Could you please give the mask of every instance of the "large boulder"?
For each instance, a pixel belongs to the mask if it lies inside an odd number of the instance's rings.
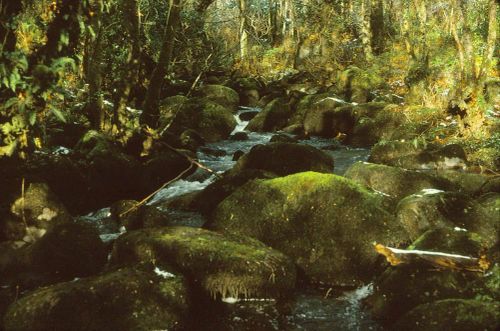
[[[385,103],[370,103],[368,104],[360,105],[353,107],[353,113],[355,114],[356,122],[351,135],[347,137],[347,143],[359,147],[368,147],[373,145],[382,140],[392,140],[405,138],[413,134],[412,129],[405,125],[408,121],[406,117],[397,105],[388,105]]]
[[[260,297],[279,297],[286,296],[289,291],[294,288],[296,279],[296,270],[291,260],[283,254],[268,247],[254,239],[232,236],[224,236],[218,233],[202,229],[189,227],[165,227],[159,228],[139,230],[128,233],[118,238],[115,244],[112,255],[112,263],[120,265],[152,261],[159,265],[165,265],[182,273],[206,292],[217,298]]]
[[[332,93],[321,93],[319,94],[305,95],[301,98],[298,101],[295,105],[295,110],[291,116],[288,121],[287,126],[303,125],[306,114],[310,108],[311,108],[317,103],[328,98],[337,99],[341,102],[340,98],[336,95]]]
[[[233,113],[237,111],[238,105],[239,107],[240,98],[237,92],[231,88],[221,85],[203,85],[196,93],[197,95],[219,104],[224,107],[232,111]]]
[[[188,97],[181,95],[177,95],[175,96],[167,97],[160,102],[159,107],[159,113],[158,128],[164,129],[167,124],[175,117],[177,113],[182,107],[185,103],[189,101]]]
[[[183,103],[169,124],[167,132],[179,135],[187,129],[192,129],[198,132],[203,139],[208,142],[214,142],[228,138],[230,134],[236,126],[236,121],[231,110],[215,102],[205,98],[195,98]]]
[[[219,204],[208,226],[216,231],[253,237],[293,258],[297,264],[312,281],[320,281],[338,285],[357,285],[375,276],[378,258],[371,244],[375,241],[397,244],[408,239],[407,235],[394,218],[380,207],[381,202],[379,196],[370,192],[353,182],[337,175],[312,172],[305,172],[284,177],[266,180],[255,180],[244,185]]]
[[[459,228],[477,233],[487,240],[489,247],[493,246],[498,239],[498,234],[500,230],[500,213],[495,214],[491,213],[466,195],[454,192],[446,192],[438,190],[428,189],[424,190],[406,197],[399,202],[396,209],[397,218],[409,233],[411,238],[415,239],[426,231],[438,227],[442,227]]]
[[[329,173],[333,172],[334,162],[332,158],[324,152],[311,146],[291,143],[273,143],[265,145],[256,145],[246,154],[239,159],[232,171],[240,171],[248,169],[258,169],[274,173],[281,176],[299,172],[310,171]]]
[[[288,119],[292,113],[290,106],[286,98],[277,98],[267,104],[249,123],[245,129],[250,131],[259,132],[270,132],[278,130],[283,128],[287,125]]]
[[[456,186],[444,179],[425,173],[388,166],[364,162],[357,162],[347,169],[345,177],[365,186],[389,196],[396,201],[398,201],[407,196],[418,192],[424,189],[436,189],[448,191],[454,191]]]
[[[34,242],[45,234],[54,225],[66,223],[72,221],[72,217],[64,206],[50,189],[48,185],[44,183],[30,183],[27,188],[15,202],[11,205],[11,211],[15,218],[9,218],[4,223],[0,229],[5,239],[10,240],[22,240],[26,242]],[[16,231],[12,230],[19,229]]]
[[[456,144],[450,144],[445,146],[439,147],[432,144],[425,144],[419,145],[417,141],[391,141],[379,143],[372,148],[371,155],[369,161],[371,162],[378,163],[410,169],[462,169],[466,167],[467,163],[467,158],[464,149],[460,146]]]
[[[181,324],[187,316],[188,308],[188,292],[182,278],[153,267],[138,267],[121,269],[98,276],[59,284],[37,290],[24,296],[11,305],[4,318],[4,327],[6,331],[38,330],[136,330],[173,329]]]
[[[365,71],[355,66],[351,66],[342,72],[339,77],[338,84],[339,89],[347,101],[359,103],[364,103],[372,100],[374,96],[371,92],[383,86],[384,82],[382,78],[375,73],[370,71]]]
[[[349,135],[351,133],[355,123],[355,119],[351,111],[351,107],[341,107],[347,103],[337,98],[333,97],[326,97],[316,102],[308,109],[304,118],[304,130],[306,134],[310,135],[328,137],[334,137],[341,133]]]
[[[144,228],[170,225],[170,220],[168,216],[160,211],[156,206],[142,205],[137,201],[133,200],[120,200],[113,204],[110,209],[111,217],[118,227],[124,227],[127,231],[131,231]]]
[[[459,299],[446,299],[420,305],[403,316],[399,320],[394,326],[393,330],[400,330],[415,331],[419,330],[434,331],[450,330],[461,331],[475,331],[479,330],[490,331],[494,331],[500,329],[500,304],[497,302],[485,302],[471,299],[467,300]]]
[[[387,269],[374,283],[374,292],[367,300],[374,317],[386,324],[390,324],[415,307],[422,304],[449,298],[461,298],[467,296],[467,285],[483,277],[483,275],[479,273],[446,269],[436,271],[432,266],[414,262],[415,264],[401,265]],[[438,252],[468,256],[479,257],[483,249],[483,240],[476,234],[459,230],[442,228],[428,231],[414,242],[408,249]]]
[[[54,226],[41,238],[34,243],[11,252],[11,259],[4,259],[0,265],[0,275],[4,282],[11,285],[18,285],[22,289],[29,289],[44,285],[70,280],[76,277],[83,277],[96,274],[101,271],[107,261],[107,251],[96,230],[88,224],[70,222]]]

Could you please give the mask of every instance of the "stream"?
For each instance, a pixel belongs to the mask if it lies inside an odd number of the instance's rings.
[[[225,304],[228,315],[220,321],[215,321],[209,330],[311,330],[318,331],[342,330],[349,331],[380,330],[379,326],[371,319],[369,313],[361,306],[361,301],[371,293],[372,288],[371,284],[355,289],[347,291],[327,289],[298,289],[293,305],[286,315],[280,314],[277,310],[274,302],[255,300],[226,300]],[[178,196],[203,189],[215,180],[215,176],[199,168],[195,173],[185,179],[176,181],[156,194],[148,203],[159,208],[172,217],[174,225],[201,227],[205,221],[200,214],[189,212],[183,212],[170,210],[161,207],[164,203]],[[222,173],[234,166],[233,155],[238,150],[246,153],[255,145],[268,143],[275,133],[263,133],[247,132],[249,140],[239,141],[227,140],[215,143],[208,144],[197,153],[199,162],[218,173]],[[350,165],[358,161],[365,161],[369,155],[369,149],[351,148],[337,144],[331,139],[313,137],[306,140],[300,140],[299,143],[310,145],[323,150],[334,158],[335,166],[334,174],[342,175]],[[93,213],[79,218],[98,227],[103,241],[112,241],[122,233],[109,220],[110,212],[108,207]],[[235,116],[238,124],[233,133],[244,131],[248,122],[239,120],[239,113],[251,111],[260,111],[256,108],[241,107],[240,111]]]

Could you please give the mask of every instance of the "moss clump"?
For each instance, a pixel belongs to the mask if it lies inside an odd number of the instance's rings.
[[[406,240],[407,236],[391,215],[380,208],[380,197],[368,191],[355,183],[340,176],[310,172],[306,172],[269,180],[257,180],[244,185],[219,204],[209,226],[217,231],[254,237],[292,257],[295,261],[313,281],[322,281],[339,285],[352,285],[371,278],[375,272],[373,268],[377,265],[377,256],[371,244],[375,241],[394,244]]]
[[[198,95],[216,103],[234,112],[236,111],[240,101],[240,97],[236,91],[228,87],[221,85],[206,85],[197,90],[197,95]]]
[[[394,330],[406,330],[410,331],[414,330],[439,331],[446,330],[469,331],[485,330],[490,331],[498,330],[500,323],[500,305],[498,302],[486,303],[474,300],[448,299],[429,303],[418,306],[407,314],[401,317],[394,327]]]
[[[287,124],[289,118],[292,114],[291,109],[285,98],[276,98],[267,104],[264,109],[257,114],[249,123],[246,128],[246,130],[257,132],[269,132],[278,130],[284,128]]]
[[[135,330],[172,329],[180,324],[186,316],[188,308],[187,291],[183,279],[177,276],[164,277],[155,273],[152,267],[125,268],[99,276],[55,285],[37,290],[23,297],[11,305],[4,318],[4,326],[6,330]]]
[[[224,236],[220,234],[202,229],[183,227],[169,227],[140,230],[132,232],[120,237],[115,244],[112,256],[112,263],[121,265],[146,261],[153,261],[159,264],[165,264],[184,274],[214,296],[246,297],[255,296],[263,297],[272,296],[283,296],[294,287],[296,274],[294,265],[286,256],[266,246],[254,239],[232,236]]]

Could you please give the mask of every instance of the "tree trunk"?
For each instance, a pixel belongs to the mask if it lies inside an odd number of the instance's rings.
[[[21,12],[23,8],[22,1],[0,0],[0,54],[4,55],[6,53],[15,51],[16,43],[16,39],[14,22],[17,15]]]
[[[119,129],[126,119],[126,108],[128,99],[129,99],[131,88],[135,85],[139,71],[139,61],[141,54],[140,31],[140,13],[138,0],[127,0],[122,7],[124,13],[123,22],[130,41],[129,46],[127,62],[124,68],[119,84],[118,92],[115,97],[114,112],[113,110],[114,120],[114,125]]]
[[[371,9],[370,24],[372,35],[372,41],[371,45],[374,54],[381,54],[384,49],[385,28],[384,23],[384,11],[383,0],[371,0]]]
[[[248,54],[248,43],[247,20],[247,7],[246,0],[239,0],[239,30],[240,52],[240,57],[243,61],[247,58]]]
[[[498,28],[496,17],[497,17],[497,5],[496,0],[489,0],[488,9],[488,20],[488,30],[487,45],[486,50],[483,56],[483,60],[479,72],[478,79],[478,90],[482,92],[486,78],[488,73],[491,68],[492,61],[495,53]]]
[[[371,19],[371,0],[362,0],[361,4],[360,15],[362,20],[361,27],[361,40],[363,45],[363,49],[365,56],[366,61],[370,62],[373,60],[372,39],[372,34],[370,21]]]
[[[167,16],[167,20],[163,38],[163,42],[158,62],[151,76],[143,108],[143,112],[140,119],[142,124],[146,124],[154,128],[157,124],[158,116],[158,108],[162,85],[169,66],[171,62],[175,43],[175,37],[180,25],[180,16],[182,1],[180,0],[169,0],[169,11]]]

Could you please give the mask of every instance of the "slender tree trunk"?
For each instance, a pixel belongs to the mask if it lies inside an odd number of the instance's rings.
[[[370,20],[371,22],[371,0],[362,0],[361,4],[360,15],[362,20],[361,31],[361,37],[365,58],[370,63],[373,59],[372,40],[372,34]]]
[[[489,13],[487,46],[484,54],[483,59],[479,73],[478,78],[478,87],[481,91],[484,87],[484,82],[487,76],[488,71],[491,69],[491,66],[495,52],[496,47],[498,23],[496,19],[497,17],[497,5],[496,0],[489,0],[488,9],[488,13]]]
[[[139,0],[127,0],[123,6],[124,18],[123,16],[124,25],[127,31],[130,42],[128,46],[128,53],[127,62],[124,68],[119,85],[118,92],[115,98],[114,111],[113,110],[114,120],[114,125],[118,128],[120,128],[126,117],[126,108],[132,87],[135,85],[139,70],[139,61],[141,54],[140,25],[140,17]]]
[[[17,15],[22,11],[23,7],[22,1],[0,0],[0,52],[0,56],[9,52],[15,51],[16,39],[14,21]]]
[[[171,62],[175,43],[175,37],[180,25],[180,16],[182,1],[180,0],[169,0],[169,8],[162,46],[160,53],[158,62],[151,76],[143,108],[143,112],[141,116],[141,123],[154,127],[157,125],[158,115],[158,108],[162,85],[169,66]]]
[[[239,21],[239,30],[240,52],[240,57],[243,61],[247,58],[248,54],[248,47],[249,47],[248,43],[247,20],[247,7],[246,0],[239,0],[239,16],[240,14]]]
[[[384,48],[385,29],[384,20],[384,5],[383,0],[371,0],[371,9],[370,24],[372,35],[372,49],[375,54],[379,54],[383,52]]]

